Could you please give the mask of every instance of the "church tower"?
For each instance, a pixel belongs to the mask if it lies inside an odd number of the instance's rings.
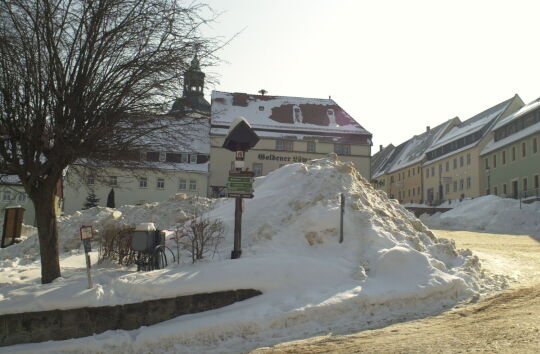
[[[170,112],[168,113],[186,113],[192,111],[197,111],[203,113],[210,113],[210,105],[204,97],[204,87],[205,73],[200,70],[200,62],[197,54],[196,53],[190,64],[190,67],[184,73],[183,96],[175,101]]]

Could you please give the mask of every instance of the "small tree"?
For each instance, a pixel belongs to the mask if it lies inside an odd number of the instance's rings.
[[[89,195],[86,198],[86,202],[84,203],[83,210],[91,208],[100,205],[98,204],[100,199],[95,195],[94,191],[91,191]]]
[[[115,208],[115,193],[113,188],[112,187],[108,195],[107,200],[107,207],[110,208]]]
[[[184,248],[191,254],[192,262],[194,263],[198,260],[202,259],[209,253],[215,254],[217,248],[224,238],[225,226],[221,219],[213,220],[205,218],[195,218],[188,222],[185,228],[186,231],[182,238],[178,238],[178,241],[182,243]]]

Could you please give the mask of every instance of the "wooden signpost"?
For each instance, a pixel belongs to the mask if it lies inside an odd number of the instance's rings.
[[[235,171],[230,171],[227,186],[229,198],[235,198],[235,218],[234,241],[234,247],[230,257],[233,259],[240,258],[241,254],[241,235],[242,211],[242,198],[254,198],[253,192],[254,172],[244,169],[245,152],[254,147],[260,139],[246,120],[242,117],[238,117],[231,125],[227,136],[222,146],[231,151],[235,152]]]

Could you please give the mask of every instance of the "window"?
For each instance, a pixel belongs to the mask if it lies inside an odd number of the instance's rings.
[[[158,162],[159,160],[160,155],[159,152],[146,152],[146,159],[147,161]]]
[[[187,154],[182,154],[181,157],[181,163],[189,163],[189,155]]]
[[[524,142],[522,142],[521,147],[522,153],[522,157],[525,157],[526,155],[526,143]]]
[[[95,183],[95,181],[94,176],[90,175],[86,177],[86,184],[89,185],[94,185]]]
[[[307,144],[307,152],[315,153],[316,151],[316,146],[315,142],[311,141],[308,141]]]
[[[536,136],[534,139],[533,137],[532,144],[532,151],[533,153],[537,153],[538,151],[538,144]]]
[[[435,170],[433,165],[431,168],[431,175],[434,176],[435,176]]]
[[[263,172],[263,164],[261,163],[254,163],[253,166],[253,170],[256,177],[261,176],[262,176]],[[392,180],[393,182],[393,178],[392,176]]]
[[[496,168],[497,163],[496,154],[494,154],[493,157],[493,168]]]
[[[426,168],[426,178],[429,178],[429,168]]]
[[[292,141],[282,140],[276,140],[276,150],[285,151],[293,151],[293,143]]]
[[[334,152],[339,155],[349,155],[351,154],[350,149],[350,145],[348,144],[334,144]]]
[[[117,186],[118,185],[117,176],[110,176],[109,179],[109,185],[113,186]]]
[[[446,168],[445,169],[447,173],[449,170],[449,164],[450,166],[449,161],[447,161],[446,164]]]
[[[182,154],[178,153],[166,153],[166,162],[175,162],[177,163],[182,162]]]
[[[496,185],[494,188],[494,195],[498,195],[498,189]]]
[[[163,178],[158,178],[157,181],[156,188],[159,189],[164,189],[165,187],[165,182]]]
[[[190,164],[196,164],[197,162],[197,154],[190,154],[189,156],[190,160]]]
[[[139,187],[142,188],[147,188],[147,178],[145,177],[141,177],[139,180]]]
[[[442,175],[443,168],[441,163],[439,166],[439,176]]]
[[[464,158],[462,155],[460,158],[460,167],[463,167],[464,165]]]
[[[3,199],[4,201],[8,201],[11,200],[11,191],[4,191],[3,194]]]
[[[453,160],[453,169],[457,169],[457,160],[455,157]]]
[[[471,163],[471,154],[469,153],[465,156],[467,156],[467,165],[470,165]]]
[[[190,180],[189,186],[189,190],[192,191],[196,191],[197,189],[197,184],[196,180]]]
[[[505,165],[506,163],[506,152],[504,149],[502,152],[502,164]]]
[[[411,175],[411,173],[409,172],[411,172],[409,168],[408,173],[408,177],[412,176]]]
[[[18,201],[21,202],[25,202],[27,198],[25,193],[19,193],[18,196]]]
[[[535,175],[534,178],[534,188],[537,189],[539,188],[539,175]]]
[[[460,190],[463,190],[464,188],[464,180],[462,179],[460,179]]]
[[[466,180],[467,185],[467,189],[470,189],[472,184],[471,177],[467,177]]]
[[[516,148],[514,145],[512,148],[512,161],[515,161],[516,157]]]
[[[390,183],[394,183],[394,176],[391,176],[390,179]]]
[[[485,158],[485,169],[489,169],[489,162],[488,158]]]
[[[187,186],[187,181],[184,179],[179,179],[179,190],[186,190]]]
[[[420,195],[420,187],[418,187],[417,190],[417,194]]]
[[[162,152],[159,152],[159,157],[158,157],[160,162],[165,162],[166,160],[166,153]]]
[[[420,165],[418,168],[418,172],[417,170],[418,174],[420,174]]]
[[[450,192],[450,185],[448,182],[445,186],[445,192],[448,193]]]
[[[507,185],[505,184],[503,184],[503,193],[506,197],[507,189]]]
[[[453,184],[453,192],[457,192],[457,181],[454,181]]]
[[[523,191],[527,191],[528,186],[527,185],[527,178],[523,178]]]

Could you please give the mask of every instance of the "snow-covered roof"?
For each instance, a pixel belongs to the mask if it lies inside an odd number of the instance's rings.
[[[296,134],[304,135],[315,134],[349,134],[365,136],[366,141],[371,137],[370,133],[366,130],[345,111],[331,99],[322,99],[295,97],[258,95],[252,95],[244,93],[233,93],[212,91],[212,134],[220,134],[224,132],[213,128],[226,128],[239,116],[244,117],[258,133],[263,130],[271,132],[287,131]]]
[[[389,144],[380,151],[373,155],[371,159],[371,163],[372,177],[374,178],[378,177],[383,174],[384,174],[384,170],[388,161],[391,157],[396,147],[392,144]]]
[[[539,108],[540,108],[540,98],[537,98],[537,99],[529,103],[514,113],[504,118],[497,122],[493,129],[494,130],[498,129],[507,124],[517,119],[530,112]]]
[[[480,155],[484,155],[505,146],[513,143],[519,140],[529,136],[535,133],[540,132],[540,122],[538,122],[528,127],[508,136],[495,142],[493,136],[491,139],[486,145],[482,151],[481,151]]]
[[[387,158],[385,161],[384,165],[380,166],[373,175],[375,177],[387,173],[391,173],[415,164],[421,162],[425,156],[425,152],[429,149],[433,142],[440,138],[442,134],[450,128],[450,126],[459,122],[459,118],[456,117],[428,130],[422,134],[413,136],[412,138],[397,146]]]
[[[210,154],[210,140],[209,136],[210,128],[210,123],[208,118],[204,116],[186,117],[179,118],[177,117],[166,116],[158,118],[155,122],[156,130],[143,137],[145,147],[156,151],[169,152]]]
[[[446,134],[434,143],[427,151],[431,151],[436,149],[449,143],[465,137],[481,130],[485,127],[495,122],[506,110],[516,96],[514,96],[464,121],[460,124],[454,127]],[[468,145],[472,146],[475,145],[480,140],[476,140]],[[487,133],[487,129],[483,134]]]

